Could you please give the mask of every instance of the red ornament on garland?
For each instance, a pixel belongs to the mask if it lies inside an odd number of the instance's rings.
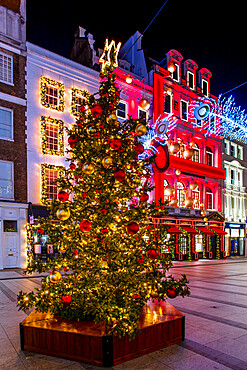
[[[158,255],[158,253],[153,249],[151,249],[147,251],[147,257],[151,259],[155,259]]]
[[[78,138],[76,137],[69,137],[68,140],[68,144],[73,148],[76,143],[78,142]]]
[[[42,235],[44,232],[45,231],[41,228],[38,228],[37,231],[37,233]]]
[[[143,153],[144,152],[144,148],[142,144],[140,143],[139,143],[134,147],[134,151],[135,150],[137,155],[139,155]]]
[[[115,180],[119,181],[123,181],[124,180],[126,176],[125,171],[120,169],[121,170],[116,170],[114,173]]]
[[[83,198],[87,197],[87,192],[82,192],[81,194]]]
[[[142,255],[138,260],[139,263],[144,263],[144,257]]]
[[[84,105],[83,105],[79,107],[79,112],[84,112],[86,108],[85,107]]]
[[[134,297],[134,299],[140,299],[141,298],[139,294],[135,294]]]
[[[80,222],[79,226],[81,231],[85,232],[89,232],[92,228],[92,223],[88,220],[84,220]]]
[[[101,233],[105,235],[109,233],[107,232],[109,232],[107,228],[103,228],[99,231],[101,231]]]
[[[102,209],[100,210],[101,214],[105,215],[107,212],[107,210],[106,209]]]
[[[127,226],[127,232],[132,235],[136,234],[139,230],[139,225],[135,222],[134,221],[130,222]]]
[[[149,198],[149,197],[147,193],[144,193],[140,195],[140,201],[142,202],[146,202]]]
[[[76,167],[77,166],[73,163],[72,163],[69,165],[70,169],[74,170]]]
[[[175,298],[177,296],[176,289],[175,287],[172,287],[168,288],[166,293],[169,298]]]
[[[100,105],[96,104],[98,105],[94,105],[91,109],[91,113],[93,117],[97,118],[101,116],[103,111]]]
[[[68,201],[69,195],[66,191],[60,191],[58,194],[58,200],[63,201],[61,202],[65,202],[67,199]]]
[[[70,295],[65,295],[67,296],[63,296],[58,300],[61,302],[62,302],[64,307],[68,307],[72,301],[72,299]]]
[[[116,138],[114,139],[112,139],[110,143],[111,150],[112,149],[117,150],[121,147],[121,140]]]

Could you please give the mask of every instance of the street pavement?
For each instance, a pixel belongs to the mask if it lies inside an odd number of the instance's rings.
[[[118,365],[113,369],[145,369],[156,370],[172,369],[176,370],[199,369],[247,369],[247,258],[236,258],[217,261],[213,260],[207,260],[192,262],[174,262],[174,266],[170,271],[176,278],[185,272],[190,282],[191,296],[184,298],[179,297],[168,301],[186,315],[185,320],[186,326],[184,342],[166,348]],[[94,370],[99,368],[90,365],[53,357],[27,352],[20,351],[19,330],[19,324],[27,315],[22,312],[18,312],[16,305],[16,295],[20,290],[29,291],[40,286],[40,278],[38,274],[31,276],[22,276],[22,270],[2,270],[0,274],[0,369],[44,369],[48,370],[59,369],[87,369]]]

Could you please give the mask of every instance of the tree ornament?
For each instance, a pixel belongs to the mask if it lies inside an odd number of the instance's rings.
[[[169,203],[170,206],[177,206],[178,200],[177,198],[172,198]]]
[[[115,113],[112,113],[106,117],[106,122],[110,125],[115,124],[117,121],[118,123],[117,118],[117,117]]]
[[[140,200],[141,202],[145,202],[148,201],[149,197],[150,196],[146,193],[144,193],[140,195]]]
[[[135,150],[137,155],[139,155],[143,153],[144,151],[144,146],[140,143],[139,143],[134,147],[134,151]]]
[[[140,123],[138,124],[137,125],[135,129],[135,133],[139,136],[142,136],[146,134],[147,130],[146,126]]]
[[[91,113],[93,117],[97,118],[101,116],[103,111],[101,106],[97,104],[95,105],[91,108]]]
[[[124,180],[126,176],[125,171],[120,169],[121,170],[116,170],[114,173],[114,177],[116,181],[122,181]]]
[[[169,146],[169,150],[171,154],[176,154],[180,151],[180,147],[179,143],[175,142],[173,143]]]
[[[67,220],[70,216],[70,210],[62,207],[59,207],[56,213],[56,215],[59,220],[63,221]]]
[[[194,199],[191,197],[187,197],[184,202],[185,206],[188,208],[192,208],[194,203]]]
[[[63,201],[61,202],[66,202],[64,201],[68,200],[69,196],[67,192],[65,191],[60,191],[58,194],[58,200]]]
[[[206,216],[206,210],[202,210],[201,212],[201,216],[204,217]]]
[[[140,103],[140,107],[144,110],[147,111],[150,107],[150,102],[145,98],[143,98]]]
[[[204,208],[204,203],[200,203],[199,207],[202,208]]]
[[[82,169],[83,171],[86,175],[90,175],[94,172],[95,168],[93,164],[85,164]]]
[[[154,291],[151,291],[150,293],[150,297],[156,299],[159,297],[159,293]]]
[[[70,295],[65,295],[67,296],[63,296],[58,300],[63,303],[63,307],[65,307],[65,308],[69,306],[72,301],[72,299]]]
[[[126,228],[127,228],[127,232],[132,235],[136,234],[139,230],[139,225],[135,222],[133,221],[129,223]]]
[[[102,209],[100,210],[101,214],[105,215],[107,212],[107,210],[106,209]]]
[[[175,190],[173,186],[171,185],[167,185],[164,190],[164,194],[168,196],[171,196],[174,192]]]
[[[139,294],[134,294],[134,299],[140,299],[141,298]]]
[[[62,277],[61,273],[57,270],[52,271],[49,275],[49,278],[50,282],[55,283],[59,282],[60,281]]]
[[[77,166],[73,163],[72,162],[69,166],[71,170],[74,170],[76,167]]]
[[[84,219],[86,220],[82,220],[79,225],[81,231],[85,232],[89,232],[92,228],[92,223],[88,220]]]
[[[192,140],[189,144],[189,145],[192,149],[195,145],[195,144]]]
[[[181,173],[181,170],[177,169],[175,172],[175,173],[178,177]]]
[[[194,154],[194,150],[193,149],[189,147],[190,148],[188,148],[184,151],[183,155],[185,159],[190,159],[192,158]]]
[[[177,294],[176,292],[176,288],[175,287],[171,287],[167,289],[166,295],[170,298],[175,298]]]
[[[203,221],[206,222],[208,221],[208,218],[206,217],[204,217]]]
[[[158,253],[153,249],[149,249],[151,250],[148,250],[146,254],[147,254],[147,257],[151,259],[155,259],[158,255]]]
[[[45,231],[41,228],[38,228],[37,231],[38,234],[42,235],[44,232]]]
[[[105,235],[108,234],[109,230],[107,228],[103,228],[99,231],[101,231],[101,233]]]
[[[112,167],[113,161],[112,157],[108,156],[104,158],[103,157],[102,164],[104,168],[109,168],[111,165]]]
[[[72,149],[77,142],[78,142],[78,138],[76,137],[72,137],[72,136],[68,138],[68,143],[71,147]]]
[[[121,146],[122,143],[120,139],[115,138],[111,140],[110,145],[111,149],[118,150]]]
[[[192,182],[189,186],[189,188],[193,191],[197,189],[198,188],[198,184],[196,182]]]

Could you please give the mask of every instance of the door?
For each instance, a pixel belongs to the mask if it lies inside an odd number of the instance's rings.
[[[19,255],[18,250],[18,238],[17,225],[17,221],[13,221],[5,220],[3,222],[3,250],[4,264],[4,268],[11,268],[18,267],[18,259]]]
[[[238,238],[231,238],[231,256],[235,256],[239,255],[239,251]]]
[[[216,235],[212,235],[210,236],[211,240],[211,249],[213,256],[214,260],[216,257]]]

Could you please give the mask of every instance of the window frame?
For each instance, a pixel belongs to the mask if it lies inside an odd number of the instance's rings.
[[[119,112],[118,106],[116,110],[116,115],[118,119],[126,120],[128,117],[128,103],[126,101],[122,100],[120,100],[118,105],[120,104],[124,104],[126,109],[125,110],[125,116],[123,117],[118,115],[118,110]]]
[[[185,202],[186,196],[184,192],[183,192],[185,188],[184,184],[180,181],[178,181],[176,186],[177,194],[177,198],[178,202],[177,206],[180,207],[185,207],[184,204],[184,200]],[[181,185],[180,184],[184,187],[177,187]]]
[[[43,154],[54,155],[60,156],[64,156],[64,124],[62,120],[60,120],[45,116],[41,116],[40,120],[41,126],[41,149]],[[57,125],[58,129],[58,136],[57,141],[58,139],[58,149],[52,149],[48,147],[48,142],[47,127],[48,123],[50,125]]]
[[[0,160],[0,163],[7,163],[11,164],[11,180],[6,180],[7,181],[11,181],[12,183],[12,197],[7,198],[0,195],[0,199],[3,200],[13,200],[15,199],[14,194],[14,189],[15,191],[14,186],[14,163],[15,162],[11,161]],[[1,172],[0,171],[0,176],[1,176]],[[5,179],[3,180],[4,182],[5,180]],[[1,181],[1,177],[0,178]]]
[[[193,72],[189,71],[187,71],[187,86],[193,90],[195,89],[195,76]],[[190,80],[189,75],[193,77],[193,87],[190,86],[189,81]]]
[[[213,168],[214,164],[214,156],[213,152],[211,148],[206,146],[206,163],[208,166],[212,166]],[[209,156],[208,158],[209,154],[211,157],[211,164],[207,163],[209,162],[208,160]],[[208,150],[207,149],[207,148],[211,150],[210,151]]]
[[[191,193],[192,197],[194,200],[193,208],[196,209],[200,209],[201,197],[201,193],[199,189],[197,187],[197,189],[192,191]],[[195,195],[198,194],[198,197]],[[197,201],[198,199],[198,203]]]
[[[13,86],[14,86],[13,79],[13,56],[9,54],[6,54],[0,51],[0,57],[1,55],[3,56],[3,60],[4,60],[4,56],[5,57],[10,59],[11,69],[11,82],[5,80],[0,78],[0,82],[3,83]],[[3,63],[3,76],[4,74],[4,61]],[[7,74],[8,76],[8,72],[7,70]],[[8,62],[7,63],[8,65]]]
[[[239,145],[237,147],[237,159],[242,160],[243,160],[243,146]],[[240,157],[239,155],[240,153]]]
[[[9,111],[11,114],[11,137],[9,138],[0,136],[0,138],[1,140],[14,141],[14,110],[12,109],[0,106],[0,110],[2,110]],[[0,124],[1,126],[1,121]]]
[[[237,158],[237,144],[232,142],[230,142],[230,156],[231,156],[235,158]],[[232,149],[231,151],[232,146],[234,149],[234,155],[232,155]]]
[[[180,74],[180,68],[179,64],[174,61],[173,62],[176,67],[176,69],[173,73],[172,71],[172,76],[173,80],[177,81],[178,82],[179,82]],[[174,73],[177,72],[177,80],[174,76]]]
[[[58,178],[62,176],[64,171],[64,167],[62,166],[51,165],[46,163],[41,163],[41,203],[45,205],[46,204],[48,204],[53,201],[52,200],[51,198],[48,198],[48,186],[47,170],[53,170],[58,172],[57,178]],[[57,194],[58,192],[59,188],[57,186]]]
[[[201,90],[203,95],[207,97],[208,97],[209,93],[209,85],[208,81],[204,78],[202,78],[201,85]],[[205,95],[203,85],[204,81],[206,84],[207,88],[207,92]]]
[[[167,113],[172,113],[173,109],[172,106],[173,108],[173,103],[172,94],[169,94],[167,93],[164,99],[164,112]],[[166,100],[169,96],[169,108],[170,108],[168,112],[166,109]]]
[[[148,113],[148,111],[146,111],[140,107],[138,105],[138,119],[145,119],[145,121],[147,121],[149,116]],[[140,112],[145,114],[145,118],[141,117],[140,116]]]
[[[200,163],[200,151],[199,147],[197,143],[195,143],[194,147],[193,145],[194,153],[192,157],[192,161],[197,162],[195,163]],[[195,161],[194,156],[196,152],[198,156],[198,160],[196,160]]]
[[[181,120],[183,120],[187,122],[188,122],[188,102],[185,100],[181,99],[180,102],[180,116]],[[186,106],[186,111],[187,115],[186,113],[186,118],[181,117],[183,116],[183,112],[182,107],[184,102]]]
[[[230,141],[225,139],[224,142],[224,152],[226,155],[230,155]]]
[[[60,82],[58,82],[54,80],[44,76],[41,76],[40,81],[40,104],[46,108],[59,111],[59,112],[63,112],[64,110],[65,103],[64,96],[65,95],[64,84]],[[47,100],[47,88],[50,87],[58,89],[58,95],[57,100],[58,98],[58,103],[57,105],[48,103]]]
[[[206,209],[210,210],[214,210],[214,202],[213,191],[212,193],[211,189],[206,189]],[[209,202],[208,203],[209,197],[208,199],[209,194],[211,197],[211,208],[208,206]]]

